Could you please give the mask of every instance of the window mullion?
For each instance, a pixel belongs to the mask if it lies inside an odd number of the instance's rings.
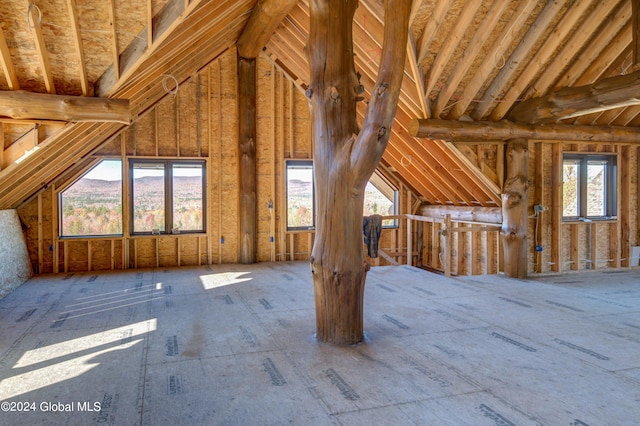
[[[173,227],[173,172],[172,165],[170,161],[165,161],[165,233],[169,234],[172,233]]]
[[[587,217],[588,186],[588,161],[584,158],[580,160],[579,170],[578,191],[579,195],[579,199],[578,206],[579,206],[578,217]]]

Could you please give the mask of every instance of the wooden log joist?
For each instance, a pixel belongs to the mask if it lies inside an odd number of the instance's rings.
[[[502,207],[459,206],[455,206],[435,205],[423,204],[420,208],[420,215],[437,218],[442,218],[449,215],[451,220],[456,221],[465,222],[480,223],[492,225],[497,224],[502,224]]]
[[[18,120],[42,120],[76,122],[110,122],[127,124],[131,122],[128,99],[113,99],[36,93],[18,90],[20,91],[0,91],[0,116]]]
[[[523,123],[554,123],[560,120],[606,111],[617,108],[635,105],[640,105],[640,70],[631,73],[603,79],[592,84],[578,87],[566,87],[542,97],[531,98],[515,105],[507,115],[508,120]]]
[[[256,58],[262,49],[267,43],[278,26],[286,16],[297,3],[297,0],[260,0],[257,3],[248,22],[238,40],[237,45],[239,55],[244,58]]]
[[[515,138],[523,138],[539,140],[598,143],[615,143],[640,144],[640,128],[634,127],[573,125],[561,124],[520,124],[504,120],[496,122],[483,122],[431,119],[413,119],[408,126],[409,134],[415,137],[449,141],[474,143],[502,141]]]

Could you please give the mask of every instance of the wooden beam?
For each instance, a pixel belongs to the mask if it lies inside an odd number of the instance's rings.
[[[257,191],[256,162],[256,139],[257,135],[256,124],[256,58],[250,58],[238,57],[238,118],[240,165],[239,179],[240,211],[240,233],[239,263],[256,263],[257,257],[257,205],[256,201]]]
[[[419,102],[422,109],[423,117],[428,118],[432,115],[430,106],[425,95],[424,81],[422,75],[417,59],[416,45],[412,34],[410,31],[407,46],[407,56],[410,65],[410,69],[417,89]],[[418,0],[415,1],[418,3]]]
[[[586,27],[583,22],[579,30],[574,29],[582,17],[591,13],[597,16],[606,16],[602,6],[609,2],[598,2],[599,9],[594,10],[590,9],[591,2],[580,2],[572,5],[562,18],[549,33],[544,43],[535,53],[527,59],[528,63],[518,65],[523,66],[522,70],[502,93],[500,100],[495,106],[489,117],[489,121],[496,121],[504,118],[510,108],[533,84],[537,76],[545,73],[557,75],[560,70],[549,68],[549,64],[558,54],[558,47],[570,41],[571,35],[577,33],[581,36],[580,40],[587,40],[592,34],[592,27]],[[595,26],[597,28],[601,22],[602,17]]]
[[[631,0],[632,10],[632,27],[633,39],[632,43],[633,57],[633,64],[637,66],[640,61],[640,0]]]
[[[508,114],[508,118],[513,121],[525,123],[552,123],[564,119],[571,118],[631,105],[640,105],[640,70],[632,73],[604,79],[590,85],[575,87],[567,87],[559,90],[547,96],[529,99],[515,106]]]
[[[438,52],[431,67],[428,72],[425,86],[426,86],[425,95],[428,99],[431,92],[439,81],[441,76],[451,57],[457,49],[463,38],[467,29],[473,20],[476,12],[480,6],[482,2],[478,1],[468,2],[462,9],[456,23],[450,32],[443,45],[439,47]]]
[[[551,220],[551,233],[552,237],[551,246],[551,270],[554,272],[562,272],[562,260],[563,228],[562,217],[563,219],[563,208],[562,191],[555,189],[552,193]],[[563,174],[563,153],[561,144],[553,144],[552,149],[552,188],[562,188]]]
[[[264,46],[265,46],[276,29],[292,8],[297,4],[297,0],[259,0],[254,8],[251,16],[246,26],[238,39],[237,46],[239,55],[244,58],[256,58]]]
[[[471,114],[472,119],[479,121],[483,119],[487,114],[496,104],[498,94],[506,92],[508,86],[512,81],[514,76],[521,72],[522,66],[528,63],[528,59],[535,45],[548,36],[551,29],[548,27],[549,23],[555,22],[555,18],[559,15],[564,6],[564,2],[546,2],[544,7],[516,48],[504,63],[499,72],[485,92],[481,102],[477,103],[475,108]],[[536,2],[525,2],[528,3],[534,3],[534,7]],[[492,56],[491,61],[496,60]]]
[[[18,81],[16,72],[11,56],[2,28],[0,28],[0,66],[4,73],[8,86],[10,90],[18,90],[20,86]]]
[[[640,144],[640,128],[612,126],[599,126],[552,124],[520,124],[504,120],[497,122],[479,122],[430,119],[413,119],[408,126],[408,131],[411,136],[428,139],[475,143],[482,141],[498,141],[513,138],[524,138],[540,140],[549,140],[597,143],[617,143]]]
[[[494,1],[487,15],[487,19],[483,20],[475,34],[466,48],[463,57],[468,58],[474,58],[480,53],[482,48],[487,40],[492,34],[492,30],[501,18],[505,9],[511,2],[507,0]],[[472,61],[466,61],[462,60],[457,62],[452,72],[448,73],[446,83],[439,90],[434,109],[434,117],[439,117],[457,89],[472,63]],[[456,102],[460,99],[453,99]]]
[[[527,274],[527,257],[528,205],[528,192],[529,187],[528,170],[528,143],[526,139],[519,138],[507,141],[506,153],[507,167],[502,197],[502,211],[503,215],[502,232],[502,238],[504,250],[504,269],[505,275],[515,278],[525,278]]]
[[[129,46],[123,50],[118,67],[120,74],[116,79],[116,72],[114,64],[107,69],[95,83],[95,96],[106,97],[112,95],[127,82],[128,78],[146,61],[171,34],[192,12],[202,4],[205,0],[193,0],[185,10],[184,0],[169,0],[164,7],[153,20],[153,41],[152,48],[148,48],[148,42],[146,38],[149,30],[144,28],[139,37],[135,37]]]
[[[77,122],[113,122],[130,124],[129,101],[125,99],[110,99],[87,97],[45,94],[22,91],[0,91],[0,116],[8,117],[16,119],[55,120]]]
[[[499,207],[479,207],[455,206],[423,205],[420,209],[421,215],[437,218],[441,218],[449,215],[453,221],[480,223],[487,224],[502,224],[502,209]]]
[[[27,6],[27,17],[31,31],[34,37],[34,41],[38,55],[38,59],[40,63],[40,67],[42,72],[47,93],[55,94],[56,91],[51,70],[50,63],[45,43],[42,34],[40,25],[41,15],[36,18],[34,16],[34,9],[38,8],[30,0],[26,0]]]
[[[78,59],[78,63],[81,86],[83,96],[89,96],[89,91],[87,75],[85,64],[84,49],[83,51],[79,30],[78,20],[77,16],[78,16],[76,5],[76,0],[67,0],[67,6],[69,13],[69,19],[71,24],[72,36]]]
[[[109,25],[111,29],[112,41],[112,46],[113,68],[115,75],[115,79],[117,82],[120,78],[120,64],[118,42],[116,27],[115,8],[115,0],[109,0]]]
[[[511,16],[510,20],[503,28],[496,40],[502,40],[498,43],[494,43],[491,49],[484,55],[482,63],[476,67],[473,76],[464,88],[458,102],[450,110],[447,117],[451,119],[457,119],[463,115],[471,103],[476,99],[482,87],[489,77],[495,72],[496,68],[504,69],[507,64],[504,57],[510,47],[510,43],[501,42],[504,40],[512,39],[514,34],[524,25],[526,19],[532,15],[533,11],[537,5],[537,2],[531,1],[525,2],[518,2],[518,8]]]

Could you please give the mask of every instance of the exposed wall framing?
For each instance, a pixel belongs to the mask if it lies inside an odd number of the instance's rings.
[[[34,270],[40,273],[63,273],[84,271],[234,263],[238,261],[239,223],[239,193],[238,182],[239,166],[237,116],[237,64],[234,51],[229,51],[180,84],[177,90],[172,90],[152,108],[140,114],[135,122],[103,145],[86,160],[65,171],[57,181],[21,206],[19,212],[28,227],[27,240]],[[207,170],[207,234],[189,235],[129,236],[128,214],[124,215],[124,236],[108,238],[60,238],[58,228],[58,194],[79,177],[101,157],[124,159],[123,181],[128,182],[128,160],[132,158],[205,159]],[[308,104],[301,87],[264,55],[257,58],[257,130],[256,153],[257,191],[257,245],[258,261],[286,261],[308,259],[313,243],[314,231],[286,231],[286,202],[285,161],[289,159],[312,159]],[[380,258],[371,260],[375,266],[406,262],[406,224],[401,219],[399,228],[384,229],[380,246],[389,252],[388,259]],[[386,168],[382,172],[400,191],[399,213],[414,213],[421,201]],[[32,125],[25,125],[24,136],[32,145],[37,144]],[[129,211],[129,185],[123,186],[123,211]],[[5,141],[17,136],[5,133]]]

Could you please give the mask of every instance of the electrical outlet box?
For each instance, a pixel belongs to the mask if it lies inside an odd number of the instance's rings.
[[[535,204],[537,205],[534,205],[534,212],[536,213],[540,213],[544,211],[545,210],[543,205],[539,204]]]

